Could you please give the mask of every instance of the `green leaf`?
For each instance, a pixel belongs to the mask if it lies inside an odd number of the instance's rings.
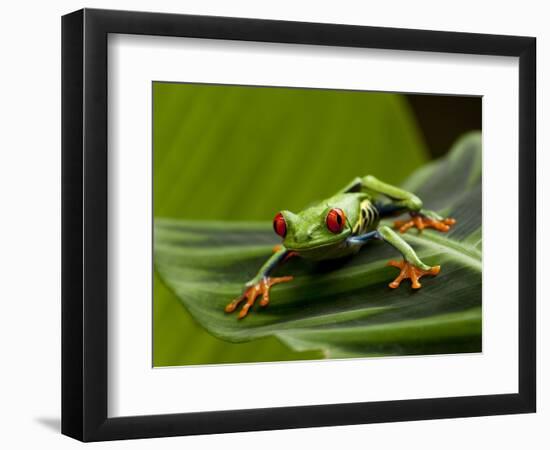
[[[359,173],[371,173],[388,182],[397,184],[427,161],[428,153],[406,96],[392,93],[314,89],[214,85],[155,82],[153,86],[154,200],[154,216],[193,220],[245,221],[270,221],[276,211],[282,209],[299,210],[317,199],[332,195]],[[321,351],[296,352],[273,336],[237,343],[216,338],[194,320],[182,303],[155,272],[153,312],[153,366],[270,361],[320,358]]]
[[[414,292],[405,282],[399,289],[391,290],[386,286],[396,274],[396,269],[386,266],[387,261],[398,256],[392,248],[382,242],[366,246],[359,254],[350,259],[314,265],[297,258],[291,260],[277,270],[276,274],[294,274],[294,281],[273,288],[269,308],[255,307],[246,319],[239,321],[234,314],[225,314],[223,310],[228,301],[240,294],[244,283],[254,275],[278,240],[268,223],[240,223],[155,220],[155,261],[158,272],[197,321],[211,333],[223,339],[236,342],[274,335],[296,350],[321,349],[330,357],[448,353],[481,351],[481,137],[476,133],[462,138],[445,158],[429,164],[413,174],[403,185],[419,194],[427,208],[437,210],[458,219],[455,227],[447,234],[428,230],[421,233],[408,231],[404,236],[425,262],[432,265],[441,264],[442,270],[438,277],[422,279],[423,288]]]

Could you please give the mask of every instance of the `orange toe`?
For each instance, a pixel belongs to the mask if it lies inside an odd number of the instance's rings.
[[[436,276],[440,271],[440,266],[434,266],[427,270],[419,268],[404,260],[398,261],[391,260],[387,264],[400,269],[400,273],[389,285],[390,288],[394,289],[400,286],[401,282],[405,279],[410,279],[412,288],[414,289],[418,289],[422,286],[419,280],[422,276],[427,275]]]
[[[291,281],[294,277],[290,276],[284,276],[282,277],[265,277],[259,282],[247,288],[242,295],[231,301],[224,309],[226,313],[231,313],[236,310],[240,303],[245,302],[240,311],[237,317],[240,319],[246,317],[250,309],[254,304],[257,298],[261,295],[260,305],[266,307],[269,303],[270,288],[274,285],[280,283]]]
[[[456,224],[456,220],[452,218],[447,218],[440,220],[429,218],[420,214],[415,214],[408,220],[399,220],[394,222],[394,228],[398,230],[401,233],[405,233],[409,229],[414,227],[421,231],[426,228],[432,228],[442,232],[448,232],[453,225]]]

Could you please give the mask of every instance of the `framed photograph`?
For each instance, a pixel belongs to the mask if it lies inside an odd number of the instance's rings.
[[[535,38],[311,23],[84,9],[62,17],[62,257],[62,433],[83,441],[93,441],[534,412],[536,403],[535,292],[536,257]]]

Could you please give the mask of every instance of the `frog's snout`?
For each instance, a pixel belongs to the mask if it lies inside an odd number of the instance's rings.
[[[314,227],[310,227],[305,230],[301,232],[296,234],[296,241],[302,244],[305,243],[309,242],[314,238],[315,234],[315,227],[313,226]]]
[[[312,236],[310,232],[308,231],[304,231],[306,232],[298,233],[295,236],[295,241],[300,244],[306,243],[312,239]]]

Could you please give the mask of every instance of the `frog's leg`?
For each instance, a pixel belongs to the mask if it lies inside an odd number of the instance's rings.
[[[412,247],[390,228],[386,226],[382,226],[377,231],[379,237],[397,249],[403,255],[403,261],[396,261],[392,260],[388,262],[388,265],[399,268],[401,273],[388,285],[392,288],[398,288],[403,279],[411,279],[412,289],[419,289],[421,285],[418,280],[425,275],[437,275],[440,271],[440,265],[431,267],[422,262],[416,254]]]
[[[367,192],[374,196],[381,194],[390,199],[392,203],[378,207],[381,217],[399,214],[408,211],[411,216],[411,220],[397,221],[393,225],[402,233],[413,227],[422,230],[426,228],[433,228],[439,231],[446,232],[456,223],[455,219],[442,217],[433,211],[423,209],[423,202],[414,194],[389,184],[385,183],[370,175],[353,180],[342,192]]]
[[[247,315],[250,308],[254,305],[256,298],[262,295],[260,306],[268,306],[270,289],[275,284],[291,281],[293,276],[271,277],[268,275],[281,263],[294,255],[282,246],[276,250],[273,254],[260,269],[256,276],[245,285],[246,287],[242,295],[231,301],[225,308],[225,312],[230,313],[236,310],[240,303],[246,300],[239,313],[237,318],[242,319]]]
[[[374,196],[381,194],[391,199],[393,207],[397,210],[420,211],[423,205],[421,200],[414,194],[397,187],[381,181],[371,175],[368,175],[363,177],[359,177],[352,181],[349,185],[344,188],[343,192],[366,192]]]
[[[289,259],[293,257],[298,256],[298,252],[294,251],[288,251],[286,255],[284,257],[282,261],[282,262],[286,262]],[[284,248],[282,244],[277,244],[272,248],[273,253],[277,253],[279,251],[283,248]]]

